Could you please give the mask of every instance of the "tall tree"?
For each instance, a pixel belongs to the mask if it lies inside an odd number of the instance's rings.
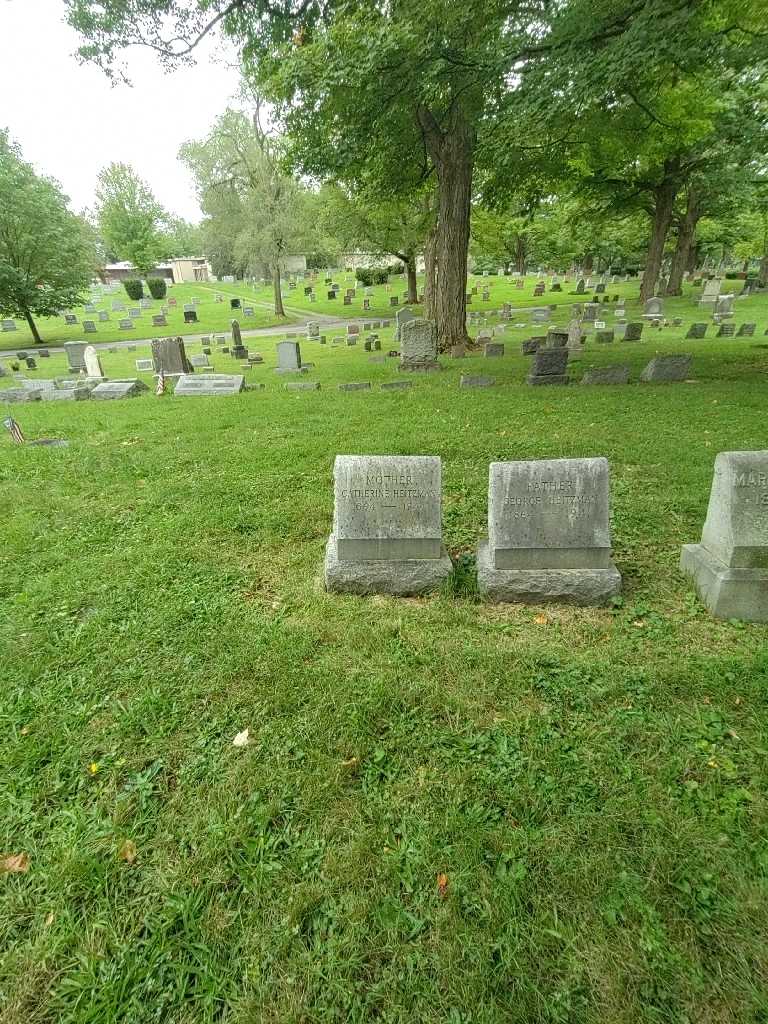
[[[27,321],[36,344],[42,341],[34,316],[54,316],[79,302],[95,273],[96,258],[93,233],[87,223],[68,209],[67,198],[54,180],[36,174],[32,166],[23,159],[20,149],[10,141],[7,133],[0,130],[0,314],[10,317],[22,317]]]
[[[244,216],[234,242],[234,257],[252,270],[262,261],[268,266],[273,279],[275,315],[285,316],[281,291],[281,280],[286,258],[306,245],[310,232],[306,211],[305,192],[295,180],[282,171],[280,140],[268,135],[261,127],[257,108],[251,119],[241,111],[228,110],[218,118],[208,136],[201,142],[186,142],[179,153],[196,180],[204,212],[210,217],[223,205],[229,210],[238,201]]]
[[[66,0],[70,22],[86,38],[80,54],[116,74],[119,49],[133,42],[151,46],[167,63],[188,58],[200,41],[218,26],[240,46],[246,69],[268,89],[292,141],[292,156],[303,171],[355,183],[362,177],[379,182],[382,192],[401,192],[428,175],[437,178],[438,211],[434,243],[437,265],[435,304],[441,348],[466,338],[466,264],[475,160],[500,124],[521,121],[532,114],[546,120],[563,96],[572,103],[570,115],[585,101],[612,102],[616,87],[641,69],[648,78],[672,66],[689,71],[729,63],[737,51],[764,46],[765,5],[735,0],[609,0],[485,0],[478,6],[447,0],[398,0],[397,5],[365,0],[350,5],[339,0]]]
[[[96,209],[100,233],[109,248],[119,260],[130,261],[142,275],[147,275],[164,258],[169,257],[169,241],[164,229],[168,216],[156,199],[148,185],[140,178],[131,166],[123,163],[112,163],[99,174],[96,194],[97,204]]]

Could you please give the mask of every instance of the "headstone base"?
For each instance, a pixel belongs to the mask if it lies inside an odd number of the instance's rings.
[[[440,371],[441,367],[440,363],[435,361],[436,362],[429,362],[417,363],[413,362],[405,363],[401,362],[398,368],[400,372],[433,372]]]
[[[282,375],[291,374],[304,374],[309,372],[309,368],[305,366],[302,366],[298,368],[291,368],[279,367],[275,368],[275,372]]]
[[[493,603],[515,603],[540,604],[555,602],[586,606],[605,604],[612,597],[620,593],[622,578],[614,565],[600,569],[557,569],[511,570],[494,568],[490,557],[488,541],[483,539],[478,546],[476,563],[479,593]]]
[[[527,383],[534,386],[541,385],[567,385],[569,381],[568,375],[562,374],[540,375],[534,375],[532,374],[527,377]]]
[[[440,558],[432,559],[345,561],[338,560],[336,537],[331,533],[326,548],[324,575],[326,590],[331,592],[361,594],[380,594],[396,596],[413,596],[438,589],[453,571],[453,564],[443,546]]]
[[[680,566],[681,571],[692,579],[698,596],[716,618],[737,619],[756,622],[768,622],[768,569],[729,568],[699,544],[683,545]]]

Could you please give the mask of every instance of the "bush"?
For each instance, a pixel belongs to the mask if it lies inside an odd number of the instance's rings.
[[[741,280],[746,279],[747,275],[744,271],[727,271],[725,274],[725,279],[730,280]]]
[[[165,280],[161,278],[153,277],[155,278],[147,278],[147,285],[150,293],[153,299],[160,300],[166,297],[167,287]]]
[[[124,287],[130,299],[135,301],[144,298],[143,282],[139,279],[129,279],[131,278],[123,280]]]
[[[361,267],[356,269],[355,274],[356,280],[364,286],[369,287],[379,284],[386,284],[389,276],[389,269],[386,267],[375,267],[373,268]]]

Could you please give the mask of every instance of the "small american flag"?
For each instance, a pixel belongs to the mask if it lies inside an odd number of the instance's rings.
[[[3,424],[9,432],[13,440],[17,444],[24,444],[26,440],[20,427],[13,417],[8,417],[3,420]]]
[[[164,373],[161,368],[158,374],[157,378],[156,393],[157,396],[163,396],[165,392],[165,377]]]

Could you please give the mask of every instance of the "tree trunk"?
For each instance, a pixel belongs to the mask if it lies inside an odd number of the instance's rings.
[[[24,316],[27,322],[36,344],[42,344],[43,340],[40,335],[36,324],[28,308],[23,309]]]
[[[407,254],[406,264],[407,278],[407,303],[415,305],[418,301],[418,289],[416,267],[416,261],[414,253],[411,252]]]
[[[689,250],[688,258],[686,268],[689,273],[693,273],[699,265],[699,261],[700,243],[696,242],[693,242]]]
[[[583,266],[583,270],[584,274],[590,274],[593,269],[593,264],[594,260],[592,252],[588,252],[584,255]]]
[[[758,274],[758,282],[760,287],[768,287],[768,252],[762,256]]]
[[[430,228],[426,238],[424,251],[425,263],[424,306],[424,318],[434,320],[436,316],[435,292],[436,288],[436,224]]]
[[[675,165],[667,159],[664,166],[665,173],[662,182],[654,190],[655,207],[651,235],[643,280],[640,291],[640,301],[644,302],[655,295],[656,286],[662,262],[665,245],[672,218],[673,209],[677,191],[677,184],[672,172]]]
[[[698,198],[693,187],[689,187],[686,211],[681,219],[678,227],[676,248],[674,253],[666,292],[667,296],[677,296],[682,295],[682,283],[684,271],[687,269],[690,257],[690,251],[693,245],[696,229],[700,216]]]
[[[275,263],[272,268],[272,272],[274,293],[274,311],[276,316],[282,317],[286,316],[283,305],[281,289],[281,275],[279,263]]]
[[[419,115],[429,153],[435,165],[438,185],[438,207],[436,245],[437,279],[435,297],[435,306],[439,351],[447,351],[454,345],[470,342],[466,324],[467,259],[470,233],[470,211],[475,139],[476,133],[463,111],[461,103],[456,100],[443,129],[427,108],[420,108]]]
[[[525,236],[522,234],[517,234],[515,248],[515,268],[521,275],[525,274],[527,258],[527,248]]]

